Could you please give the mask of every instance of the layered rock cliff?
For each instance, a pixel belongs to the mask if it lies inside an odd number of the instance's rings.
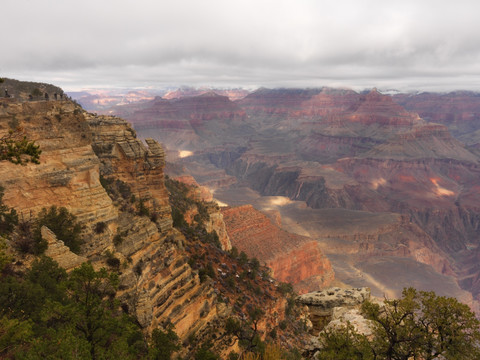
[[[0,183],[6,190],[4,200],[7,205],[16,209],[26,217],[37,214],[42,208],[53,205],[66,207],[82,222],[88,224],[101,221],[108,222],[116,219],[118,212],[99,181],[100,163],[91,146],[91,131],[80,109],[70,102],[64,101],[39,101],[33,102],[4,103],[0,110],[1,135],[7,133],[13,123],[22,127],[25,134],[39,145],[42,151],[39,165],[31,164],[20,166],[4,161],[0,169]]]
[[[298,292],[303,293],[327,286],[334,280],[334,273],[328,259],[324,254],[315,240],[305,237],[289,233],[275,225],[264,215],[250,205],[246,205],[241,207],[224,209],[222,210],[228,233],[234,246],[251,257],[256,257],[260,262],[265,263],[272,269],[272,275],[278,280],[291,283]]]
[[[120,278],[120,299],[131,314],[136,316],[141,325],[146,329],[151,330],[168,321],[173,322],[180,337],[186,337],[189,333],[205,328],[207,323],[218,315],[214,288],[207,283],[202,283],[187,263],[188,257],[182,247],[184,236],[172,229],[169,203],[163,177],[164,157],[162,147],[154,141],[147,140],[148,148],[135,138],[135,134],[126,122],[115,118],[99,118],[85,113],[71,102],[65,101],[11,103],[0,108],[2,131],[8,131],[8,123],[14,119],[42,149],[40,165],[17,166],[3,160],[1,170],[1,184],[5,189],[5,202],[25,216],[33,217],[42,208],[52,205],[67,207],[85,227],[82,254],[98,267],[107,265],[106,251],[128,266],[122,270]],[[159,215],[155,223],[146,217],[125,212],[115,207],[114,203],[100,183],[100,173],[123,181]],[[46,251],[63,263],[68,255],[46,231],[49,247]],[[99,234],[92,231],[93,225],[100,222],[108,224],[105,232]],[[97,150],[98,158],[93,150],[92,146]]]
[[[248,307],[262,305],[267,311],[260,328],[262,338],[282,320],[286,302],[278,293],[273,279],[256,277],[239,280],[240,294],[230,280],[237,281],[233,274],[238,270],[247,273],[226,251],[201,242],[192,231],[183,233],[172,227],[171,211],[164,175],[165,160],[162,145],[151,139],[140,141],[130,126],[120,118],[90,115],[70,101],[42,101],[20,102],[7,100],[2,102],[0,109],[0,136],[13,127],[21,128],[42,150],[39,165],[18,166],[6,161],[0,163],[0,185],[5,188],[4,202],[24,216],[33,219],[41,209],[52,205],[69,208],[83,227],[82,237],[84,241],[79,255],[72,254],[47,228],[41,231],[48,244],[46,253],[69,270],[85,260],[91,261],[95,268],[105,267],[119,275],[119,288],[117,296],[123,310],[136,318],[146,334],[169,323],[173,324],[182,341],[189,339],[189,345],[182,350],[184,356],[193,356],[195,348],[212,341],[216,350],[227,354],[232,345],[231,336],[224,332],[226,316],[244,318]],[[223,222],[217,208],[208,209],[211,220],[206,226],[220,233]],[[224,269],[206,275],[198,276],[207,266]],[[299,339],[289,336],[285,343],[290,345]],[[228,249],[227,240],[224,249]]]

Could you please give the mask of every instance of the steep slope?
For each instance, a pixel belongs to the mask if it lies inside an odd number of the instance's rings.
[[[236,208],[228,208],[222,210],[228,232],[233,245],[251,257],[256,257],[260,261],[266,263],[272,270],[272,275],[278,280],[291,283],[298,292],[304,293],[327,286],[334,280],[334,274],[329,261],[323,254],[316,240],[286,232],[275,225],[264,215],[249,205]]]
[[[430,253],[429,258],[447,259],[448,267],[459,280],[476,273],[472,266],[474,254],[466,255],[478,246],[480,239],[478,196],[478,158],[475,152],[451,136],[446,127],[428,122],[394,102],[390,96],[383,95],[375,90],[361,94],[344,91],[322,91],[272,90],[263,89],[238,102],[245,109],[256,132],[244,146],[235,148],[217,148],[208,150],[207,156],[194,156],[184,159],[185,166],[196,176],[203,179],[202,164],[207,161],[224,170],[228,176],[235,176],[237,183],[232,186],[232,193],[245,185],[265,196],[285,196],[293,200],[305,201],[310,208],[358,210],[374,213],[381,212],[400,214],[405,223],[412,221],[417,230],[408,229],[416,234],[406,248],[423,249]],[[377,249],[388,248],[390,243],[402,244],[401,237],[393,231],[389,237],[382,236]],[[435,262],[426,261],[440,272],[444,271],[442,260],[435,266]],[[345,213],[336,213],[340,221],[348,221],[349,216]],[[414,251],[407,250],[400,255],[415,259]],[[222,187],[221,178],[209,183]],[[367,256],[386,256],[380,251]],[[467,282],[462,280],[463,286],[469,290]],[[223,200],[228,203],[228,195]]]
[[[0,136],[14,126],[23,129],[30,139],[35,141],[43,149],[39,165],[20,166],[1,160],[0,173],[0,185],[5,188],[5,203],[26,217],[34,219],[39,210],[52,205],[68,207],[83,227],[82,237],[84,241],[79,256],[75,256],[46,229],[42,231],[48,242],[47,254],[53,256],[69,269],[87,259],[97,269],[105,267],[119,275],[119,285],[117,294],[122,310],[135,318],[147,336],[155,328],[165,328],[170,322],[184,344],[181,354],[191,359],[199,347],[208,342],[213,343],[214,348],[226,356],[233,346],[232,335],[224,333],[226,317],[243,318],[251,306],[262,306],[267,310],[259,326],[263,338],[284,319],[286,300],[278,291],[273,280],[256,274],[247,280],[241,279],[242,294],[225,279],[216,282],[210,278],[222,275],[201,276],[199,265],[221,267],[223,262],[232,271],[242,268],[245,274],[250,265],[241,265],[224,250],[202,242],[197,232],[204,229],[189,227],[183,232],[173,228],[169,195],[165,186],[164,169],[165,165],[164,152],[160,144],[150,138],[145,140],[146,145],[137,139],[132,127],[120,118],[90,115],[70,101],[33,101],[27,103],[9,99],[0,101]],[[299,342],[302,336],[293,335],[293,329],[290,325],[284,333],[286,347]],[[25,267],[31,262],[33,256],[14,252],[19,259],[14,266]],[[205,225],[213,231],[217,229],[220,218]],[[10,239],[8,243],[15,251],[15,244]]]
[[[100,164],[91,147],[91,133],[82,113],[73,103],[65,101],[5,103],[0,108],[1,135],[5,135],[12,126],[21,126],[30,139],[35,141],[42,150],[40,165],[30,164],[23,166],[17,166],[5,161],[0,168],[0,183],[6,190],[4,201],[8,205],[17,209],[26,217],[36,214],[43,207],[54,205],[66,207],[82,221],[88,224],[99,221],[109,222],[117,217],[117,211],[99,181]]]
[[[135,139],[133,131],[126,122],[117,119],[93,118],[69,101],[13,103],[1,108],[1,124],[4,131],[8,129],[8,123],[14,117],[33,141],[39,144],[42,150],[40,165],[22,167],[3,161],[1,169],[1,180],[6,192],[5,202],[26,216],[34,216],[41,208],[53,205],[67,207],[85,227],[84,236],[85,244],[82,254],[100,266],[106,262],[105,254],[107,250],[120,260],[130,262],[130,266],[123,270],[120,278],[122,291],[120,298],[145,328],[151,330],[169,319],[176,327],[178,333],[182,338],[192,331],[198,331],[217,315],[213,288],[207,284],[203,284],[187,264],[187,256],[180,246],[183,236],[172,230],[168,198],[163,181],[163,153],[158,143],[151,141],[148,150]],[[156,205],[160,214],[158,223],[119,210],[100,183],[99,173],[116,176],[132,186],[133,193],[145,199],[153,209]],[[108,224],[107,231],[99,234],[92,231],[94,224],[100,222]],[[101,153],[102,163],[92,150],[91,142],[98,149],[111,149]],[[114,244],[114,235],[120,235],[122,240]],[[209,309],[206,314],[203,308]]]

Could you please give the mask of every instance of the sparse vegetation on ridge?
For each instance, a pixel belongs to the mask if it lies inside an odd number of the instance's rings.
[[[373,333],[370,337],[358,333],[352,325],[348,323],[342,327],[325,331],[320,338],[324,348],[317,359],[322,360],[378,359],[393,360],[418,359],[426,360],[443,359],[468,360],[480,358],[480,323],[468,306],[453,298],[438,296],[433,292],[418,291],[412,288],[404,289],[402,299],[384,299],[384,305],[367,301],[362,305],[362,311],[365,317],[371,321]]]
[[[0,137],[0,160],[6,160],[16,164],[24,165],[29,162],[39,164],[39,159],[41,152],[40,148],[34,141],[30,141],[22,132],[21,128],[17,128],[9,131],[6,135]]]

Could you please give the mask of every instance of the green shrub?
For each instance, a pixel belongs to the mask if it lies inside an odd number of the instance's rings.
[[[216,277],[216,274],[211,264],[209,263],[208,263],[205,268],[201,268],[199,271],[200,282],[201,281],[202,283],[207,280],[207,276],[213,279],[217,278]]]
[[[203,345],[202,346],[197,352],[195,356],[195,360],[220,360],[220,357],[213,352],[208,349],[212,347],[212,345],[208,343]]]
[[[148,208],[145,205],[145,201],[144,199],[140,199],[137,208],[137,215],[142,216],[150,216],[150,212]]]
[[[18,216],[15,210],[11,208],[4,204],[3,205],[4,188],[0,186],[0,235],[6,235],[12,232],[14,228],[18,223]]]
[[[57,208],[56,206],[51,206],[49,209],[43,208],[39,214],[35,224],[34,237],[37,244],[40,244],[42,240],[41,233],[41,227],[44,226],[48,227],[56,235],[58,240],[62,240],[66,246],[68,246],[72,252],[79,253],[82,242],[81,235],[82,228],[76,221],[76,217],[72,214],[64,207]]]
[[[239,260],[238,260],[241,265],[245,265],[248,261],[248,257],[244,251],[241,251],[239,256]]]
[[[170,360],[174,352],[179,350],[180,348],[178,335],[174,332],[173,325],[169,324],[165,330],[158,329],[154,329],[152,333],[152,337],[150,355],[152,359],[159,360]]]
[[[0,138],[0,160],[7,160],[15,164],[24,165],[29,162],[39,164],[39,157],[42,152],[37,144],[36,146],[34,141],[30,141],[26,136],[23,136],[20,130],[10,130],[7,135]]]
[[[108,225],[104,222],[97,222],[95,226],[95,231],[97,234],[101,234],[102,233],[106,230],[107,226]]]
[[[113,242],[115,246],[117,246],[121,245],[124,239],[122,235],[123,234],[116,234],[113,239]]]
[[[38,245],[35,239],[33,233],[33,222],[25,220],[21,220],[18,224],[16,229],[16,233],[14,237],[14,242],[13,244],[16,249],[25,254],[29,253],[32,254],[39,254],[43,252],[46,248],[46,241],[41,241]]]

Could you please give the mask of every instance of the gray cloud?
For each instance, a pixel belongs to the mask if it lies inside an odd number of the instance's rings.
[[[423,0],[386,1],[382,0],[297,1],[291,0],[264,1],[188,0],[167,1],[143,0],[85,0],[81,2],[70,0],[16,0],[2,3],[1,25],[3,33],[0,60],[0,75],[28,80],[53,82],[67,89],[95,86],[162,86],[169,85],[260,86],[315,86],[332,85],[358,87],[381,87],[429,90],[469,89],[480,90],[480,24],[476,18],[480,8],[478,1],[459,0],[455,2]]]

